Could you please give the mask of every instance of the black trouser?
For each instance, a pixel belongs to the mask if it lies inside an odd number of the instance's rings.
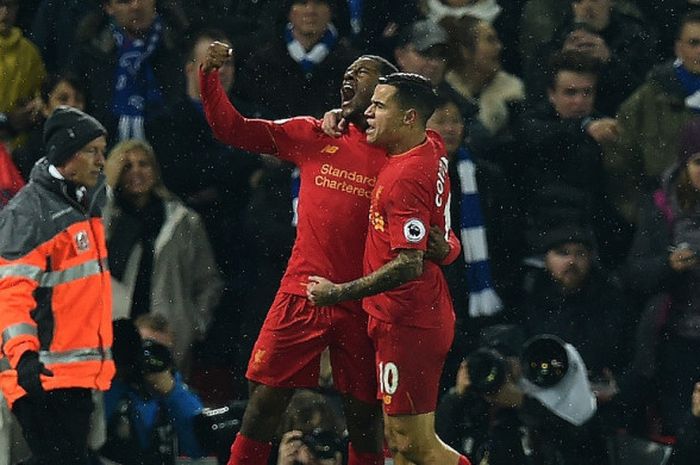
[[[71,388],[48,391],[43,399],[38,400],[27,396],[21,398],[14,403],[12,410],[22,429],[23,435],[32,453],[32,460],[28,463],[39,465],[88,465],[88,457],[87,438],[90,425],[90,417],[93,407],[91,390],[82,388]]]

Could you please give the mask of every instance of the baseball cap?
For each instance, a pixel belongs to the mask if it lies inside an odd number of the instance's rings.
[[[400,41],[401,45],[412,44],[418,52],[426,52],[432,47],[438,45],[448,46],[449,40],[448,35],[444,28],[434,21],[429,19],[423,19],[415,22],[406,29]]]

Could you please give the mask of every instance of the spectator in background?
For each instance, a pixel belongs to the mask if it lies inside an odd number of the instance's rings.
[[[547,68],[544,64],[554,52],[576,51],[590,56],[602,63],[597,84],[598,110],[608,116],[614,117],[620,104],[635,91],[642,82],[653,62],[649,55],[654,46],[650,37],[636,20],[628,19],[628,23],[617,24],[617,32],[601,32],[594,25],[581,21],[575,21],[564,26],[560,36],[542,48],[538,53],[539,59],[532,60],[531,66],[526,70],[526,80],[529,99],[537,103],[545,94]],[[620,18],[627,18],[621,14]]]
[[[492,24],[503,10],[496,0],[418,0],[422,11],[424,15],[433,20],[439,22],[446,17],[460,18],[464,16],[469,16],[474,17]]]
[[[395,61],[401,71],[409,73],[419,74],[429,79],[434,87],[441,90],[447,88],[444,79],[447,68],[447,61],[449,46],[449,38],[446,31],[437,23],[431,20],[420,20],[408,26],[400,33],[394,52]]]
[[[694,118],[682,130],[677,161],[664,175],[661,188],[648,197],[640,209],[638,226],[627,262],[627,280],[632,292],[649,298],[662,292],[664,298],[656,299],[657,307],[652,309],[655,329],[645,342],[653,347],[653,360],[647,364],[655,363],[655,372],[659,388],[660,414],[665,434],[676,434],[687,411],[688,398],[694,384],[700,377],[700,361],[697,356],[700,345],[700,277],[697,252],[700,248],[700,131],[700,121]]]
[[[105,214],[105,226],[110,259],[115,318],[136,318],[143,314],[162,314],[168,319],[176,336],[172,354],[178,367],[185,375],[189,372],[192,343],[204,337],[210,323],[212,309],[218,304],[223,284],[209,241],[199,215],[185,206],[164,187],[153,148],[145,142],[136,140],[120,142],[111,152],[105,169],[110,185],[114,185],[114,196],[109,199]]]
[[[85,110],[86,100],[85,90],[80,80],[69,74],[50,74],[41,85],[41,101],[42,105],[40,115],[42,120],[48,118],[58,106],[65,105],[81,110]],[[32,168],[36,162],[45,155],[42,126],[36,127],[30,132],[26,143],[13,151],[12,156],[24,179],[28,179]]]
[[[335,5],[334,0],[286,0],[284,11],[289,21],[280,33],[280,38],[259,49],[250,59],[240,77],[240,95],[257,102],[266,108],[274,118],[284,118],[299,114],[318,117],[336,104],[343,71],[359,54],[342,42],[332,21]]]
[[[40,121],[41,102],[38,96],[40,86],[46,74],[45,68],[37,47],[24,36],[22,31],[15,24],[20,4],[20,0],[0,0],[0,141],[10,141],[10,150],[24,142],[23,138],[16,138],[33,127]]]
[[[576,192],[575,197],[582,197],[579,209],[585,223],[592,224],[601,245],[601,256],[607,266],[623,258],[626,250],[622,236],[612,233],[618,226],[618,221],[605,197],[606,180],[602,158],[602,146],[617,139],[617,122],[595,111],[597,73],[599,69],[599,62],[587,55],[575,52],[565,52],[554,57],[551,63],[548,87],[548,99],[522,114],[514,125],[515,153],[512,163],[504,162],[503,166],[510,167],[509,177],[516,187],[528,214],[529,230],[537,230],[540,223],[549,227],[549,223],[536,219],[542,215],[549,217],[549,205],[543,204],[541,196],[551,191]]]
[[[145,124],[163,112],[184,86],[181,70],[181,51],[180,46],[181,24],[169,17],[161,16],[156,8],[156,0],[102,0],[103,14],[98,14],[84,21],[84,28],[78,34],[79,51],[74,55],[68,68],[85,83],[89,97],[89,111],[103,121],[116,141],[134,138],[146,139]]]
[[[505,141],[513,111],[525,98],[525,89],[519,78],[507,73],[501,69],[501,57],[502,45],[494,28],[490,23],[471,16],[465,16],[458,18],[445,18],[441,23],[448,33],[453,47],[445,80],[454,91],[466,102],[474,104],[479,108],[476,117],[471,119],[467,131],[467,138],[469,145],[477,156],[488,158],[490,153]]]

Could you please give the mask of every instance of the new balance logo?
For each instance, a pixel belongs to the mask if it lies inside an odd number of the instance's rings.
[[[326,145],[321,151],[321,153],[335,154],[339,149],[339,147],[334,145]]]

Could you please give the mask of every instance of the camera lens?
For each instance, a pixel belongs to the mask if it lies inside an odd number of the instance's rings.
[[[468,357],[468,372],[471,383],[471,389],[480,394],[493,394],[497,392],[505,382],[507,370],[507,363],[503,356],[494,349],[486,348],[480,348],[473,352]]]
[[[535,385],[546,388],[554,386],[566,375],[569,365],[569,361],[564,341],[553,335],[539,335],[526,342],[523,352],[523,365],[526,378]]]
[[[145,339],[142,344],[141,372],[146,373],[155,373],[162,372],[168,369],[172,366],[172,356],[168,347],[153,340],[149,339]]]
[[[312,455],[318,459],[330,459],[335,458],[336,452],[340,451],[341,447],[340,441],[334,432],[317,428],[302,438],[302,442],[308,447]]]

